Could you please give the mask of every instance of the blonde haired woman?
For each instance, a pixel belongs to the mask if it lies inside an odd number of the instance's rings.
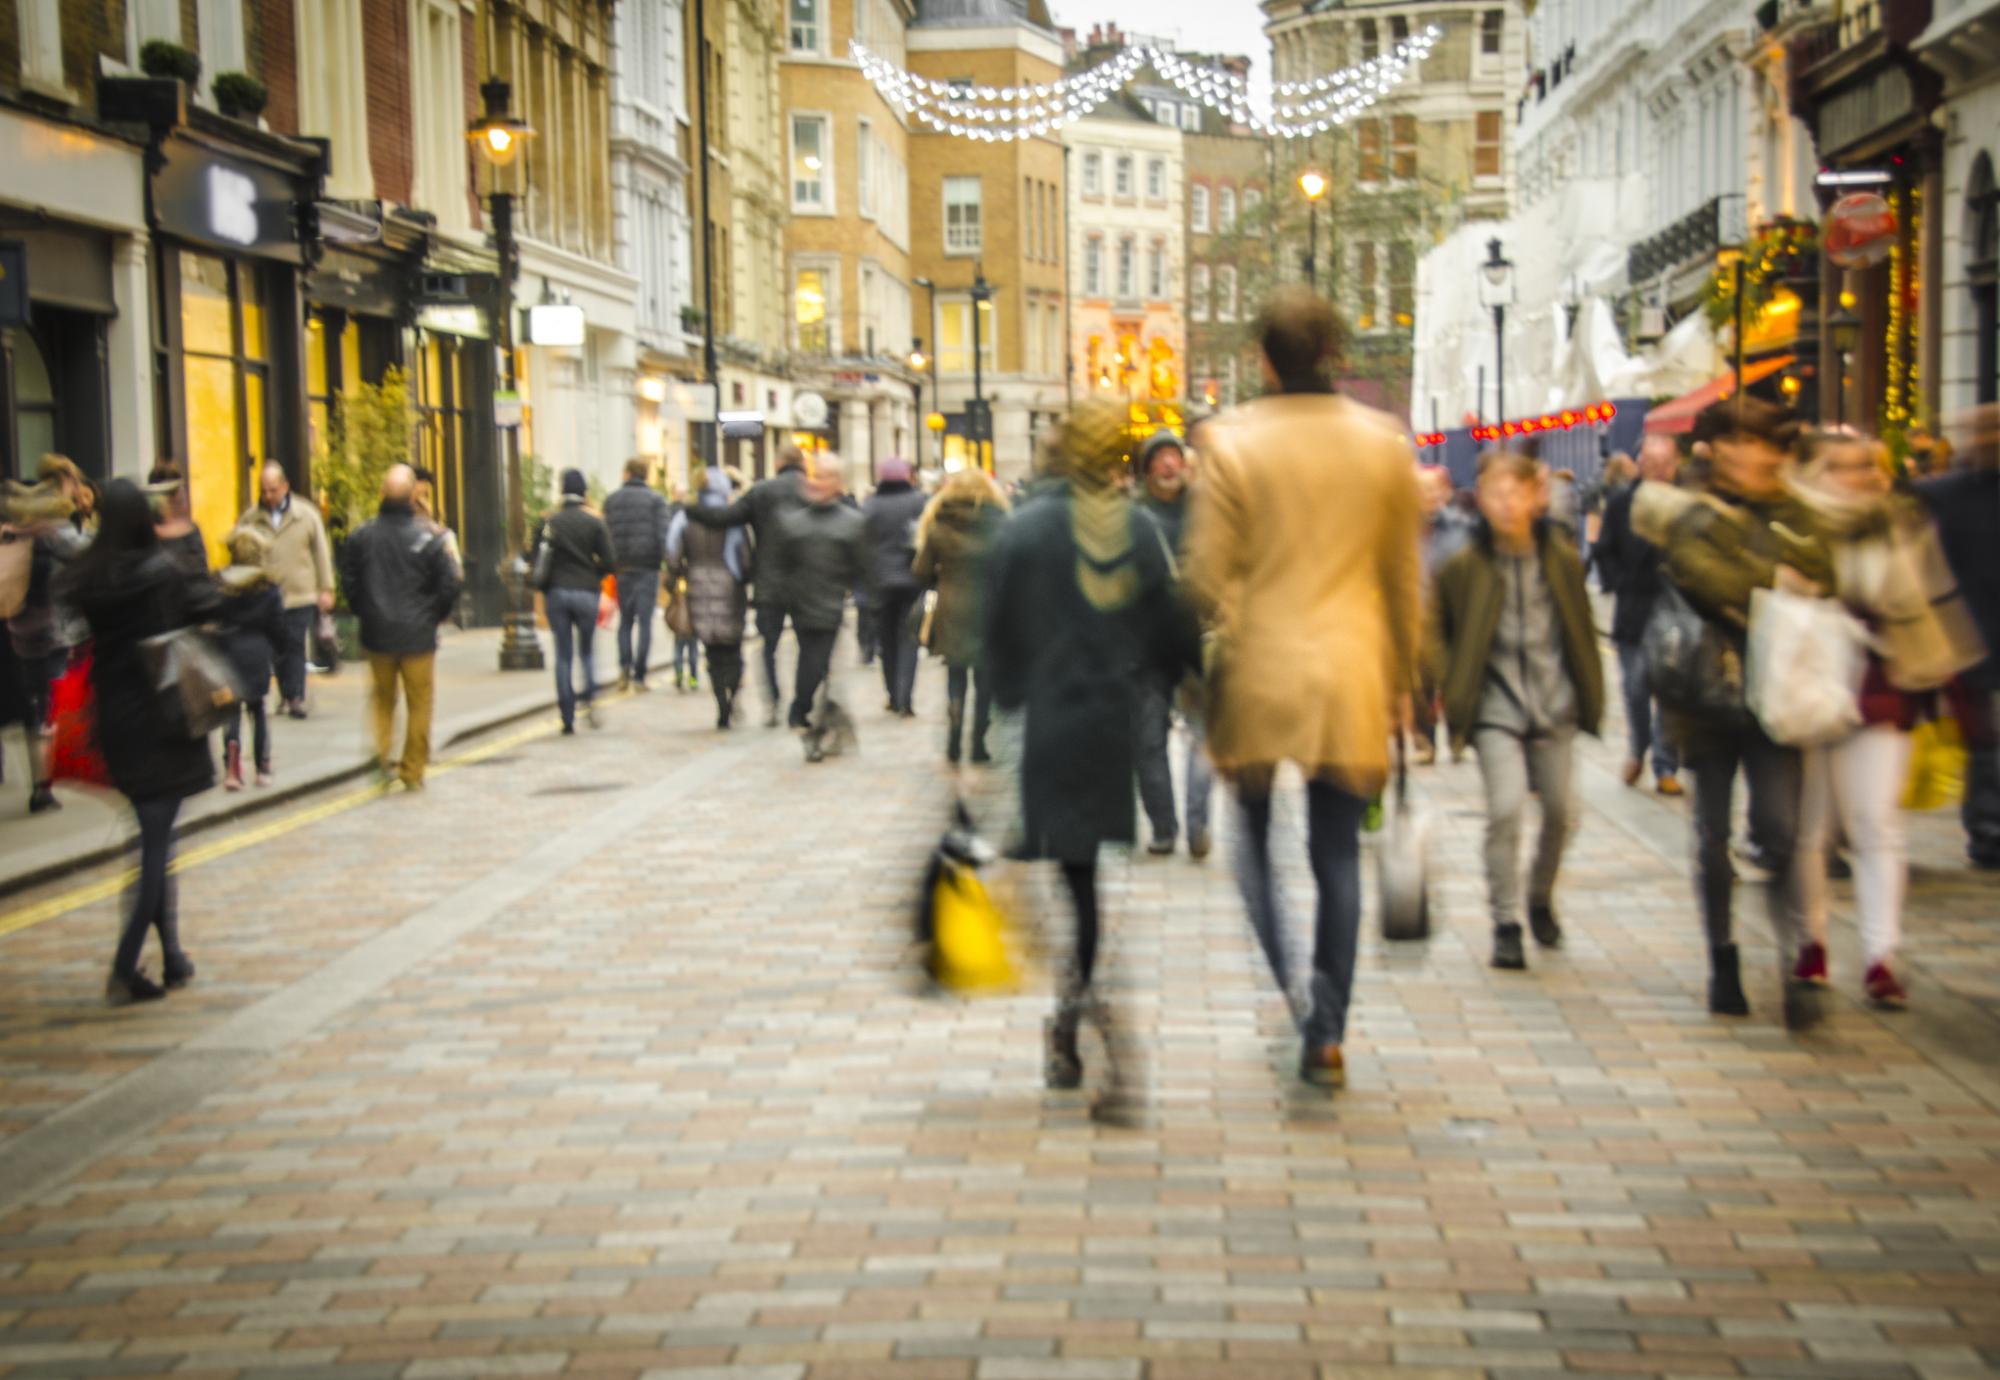
[[[937,602],[925,628],[924,645],[947,663],[948,693],[947,759],[955,764],[960,760],[969,680],[974,693],[971,759],[975,765],[990,761],[986,740],[990,719],[990,695],[987,675],[980,665],[981,586],[985,559],[1006,520],[1010,506],[1004,494],[984,469],[970,468],[952,473],[924,510],[918,524],[913,568],[918,581],[937,590]]]

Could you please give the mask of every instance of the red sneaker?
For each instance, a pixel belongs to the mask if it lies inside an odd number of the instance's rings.
[[[1894,972],[1887,963],[1879,962],[1868,967],[1864,982],[1865,992],[1871,1005],[1887,1010],[1903,1010],[1907,1005],[1907,993]]]
[[[1795,967],[1793,977],[1795,981],[1824,986],[1828,984],[1828,968],[1826,951],[1821,944],[1808,942],[1801,951]]]

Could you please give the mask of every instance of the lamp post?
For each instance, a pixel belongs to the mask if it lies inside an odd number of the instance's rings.
[[[1845,403],[1852,353],[1859,342],[1862,322],[1852,309],[1854,299],[1851,293],[1842,290],[1837,298],[1837,310],[1827,318],[1829,337],[1840,366],[1836,384],[1836,425],[1845,425]]]
[[[1506,309],[1513,297],[1512,263],[1503,256],[1501,240],[1496,237],[1489,240],[1487,258],[1480,266],[1486,288],[1485,297],[1493,313],[1496,357],[1495,362],[1496,424],[1505,425],[1504,388],[1504,329]]]
[[[517,384],[512,298],[519,265],[513,225],[514,193],[497,185],[502,171],[512,164],[524,142],[536,132],[510,113],[511,86],[508,82],[493,76],[480,86],[485,113],[468,127],[468,137],[488,164],[492,235],[499,270],[492,316],[504,392],[515,395]],[[502,564],[502,580],[508,597],[498,661],[501,670],[541,670],[545,662],[534,625],[533,597],[528,585],[528,566],[524,555],[526,514],[518,423],[505,427],[507,508],[506,549]]]
[[[982,313],[990,309],[991,286],[983,276],[983,264],[976,264],[974,281],[971,289],[972,313],[973,412],[972,425],[976,462],[982,470],[989,468],[986,447],[990,440],[987,407],[983,394],[982,365]]]
[[[1739,246],[1725,246],[1717,251],[1718,264],[1730,268],[1732,275],[1733,301],[1733,357],[1732,386],[1735,410],[1740,414],[1744,389],[1744,365],[1745,343],[1744,337],[1745,251]]]
[[[922,347],[923,337],[915,337],[912,342],[912,348],[908,356],[908,363],[913,375],[912,381],[913,399],[913,441],[917,467],[922,468],[922,442],[921,435],[925,422],[925,410],[923,406],[923,378],[927,360]]]
[[[927,294],[927,318],[931,339],[936,340],[938,336],[938,325],[936,303],[936,287],[934,281],[926,277],[919,276],[912,279],[915,285],[923,288]],[[932,400],[934,407],[941,407],[941,400],[939,391],[937,351],[932,350],[929,360]],[[933,461],[941,469],[943,464],[942,447],[942,437],[941,432],[933,441]]]
[[[1308,286],[1317,291],[1316,269],[1317,251],[1317,206],[1327,189],[1327,179],[1316,170],[1308,170],[1299,175],[1298,184],[1306,199],[1308,208],[1309,245],[1305,261],[1305,280]]]

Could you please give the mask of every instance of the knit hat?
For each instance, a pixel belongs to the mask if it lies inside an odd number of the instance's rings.
[[[1171,448],[1186,453],[1181,438],[1167,428],[1161,428],[1153,433],[1141,446],[1136,462],[1136,467],[1139,477],[1144,478],[1148,472],[1153,459],[1164,449]]]
[[[582,497],[587,495],[588,489],[587,481],[583,473],[578,468],[568,468],[563,471],[561,478],[561,491],[565,497]]]

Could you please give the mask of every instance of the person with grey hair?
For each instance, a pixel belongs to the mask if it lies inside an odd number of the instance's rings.
[[[275,668],[282,710],[295,720],[306,717],[306,641],[318,613],[331,611],[334,601],[334,568],[324,521],[316,507],[301,495],[293,493],[284,465],[273,459],[261,468],[258,502],[238,517],[236,531],[254,531],[263,548],[263,568],[282,598],[284,639],[276,649]],[[236,544],[233,534],[229,543],[233,551]]]
[[[865,520],[860,512],[844,504],[845,464],[835,452],[823,451],[813,455],[801,492],[803,503],[779,516],[779,580],[788,595],[790,616],[800,644],[795,689],[788,720],[792,729],[811,734],[814,700],[828,676],[833,649],[850,593],[864,599],[868,594],[870,557]],[[817,761],[816,743],[808,742],[808,757]]]

